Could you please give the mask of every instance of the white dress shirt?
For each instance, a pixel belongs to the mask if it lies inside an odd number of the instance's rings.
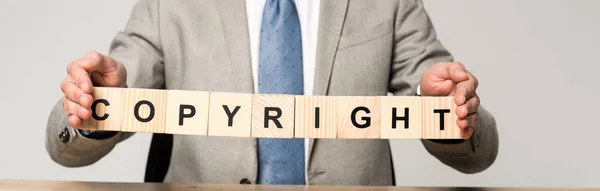
[[[295,1],[300,23],[302,43],[304,87],[304,95],[312,95],[313,89],[314,75],[316,55],[319,18],[320,0],[297,0]],[[263,11],[266,0],[246,0],[246,5],[251,51],[251,60],[253,71],[255,93],[258,92],[258,70],[259,60],[260,32],[261,28]],[[305,171],[307,170],[309,141],[305,138]],[[308,183],[307,174],[309,173],[305,173],[305,182]]]

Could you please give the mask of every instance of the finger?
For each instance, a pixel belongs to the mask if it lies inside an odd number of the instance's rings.
[[[68,103],[67,105],[67,100],[64,96],[62,99],[62,106],[65,113],[65,114],[70,115],[71,115],[70,109]]]
[[[474,114],[469,114],[466,118],[469,123],[468,124],[469,127],[473,127],[477,126],[478,120],[478,114],[476,113],[472,113]]]
[[[92,103],[92,96],[89,94],[84,93],[79,87],[74,84],[69,80],[65,79],[61,84],[61,88],[64,94],[65,98],[78,104],[85,108],[90,108]]]
[[[468,125],[469,123],[467,119],[465,118],[461,118],[463,119],[458,119],[457,122],[457,124],[459,128],[464,130],[465,128],[469,127]]]
[[[475,89],[467,80],[456,85],[456,89],[454,93],[454,100],[456,104],[460,106],[461,105],[465,104],[465,101],[469,99],[475,95]]]
[[[74,115],[70,115],[68,118],[69,124],[72,126],[70,127],[76,128],[74,129],[80,128],[82,121],[80,118]]]
[[[460,129],[464,129],[466,128],[475,126],[477,123],[477,113],[473,113],[475,114],[470,114],[463,118],[457,120],[457,124]]]
[[[69,75],[74,84],[80,88],[84,93],[91,93],[92,85],[91,78],[90,80],[90,75],[87,71],[82,68],[80,63],[85,61],[81,61],[79,60],[69,64],[68,69]]]
[[[63,109],[64,109],[66,114],[69,115],[76,115],[80,112],[78,104],[74,103],[74,102],[69,100],[65,98],[63,98]]]
[[[65,108],[67,114],[70,115],[74,115],[82,119],[86,119],[90,117],[91,115],[91,110],[89,109],[87,109],[76,103],[70,100],[66,99],[64,99],[63,102],[63,107]]]
[[[461,63],[455,62],[452,62],[448,63],[446,68],[447,76],[448,78],[445,79],[450,79],[456,83],[460,83],[460,82],[468,80],[468,77],[467,72],[465,68]]]
[[[467,71],[467,74],[469,78],[469,80],[473,80],[472,81],[474,85],[472,85],[476,88],[475,89],[478,87],[479,83],[478,79],[474,76],[471,72]]]
[[[461,132],[461,137],[464,139],[470,139],[473,134],[473,128],[471,127],[467,127],[469,128],[462,129]]]
[[[460,120],[460,118],[464,118],[468,115],[477,112],[480,104],[480,101],[478,96],[475,96],[471,98],[464,104],[459,106],[457,106],[456,111],[457,116]]]
[[[68,72],[76,83],[75,83],[82,91],[86,93],[90,93],[92,89],[93,85],[90,78],[91,74],[100,69],[104,60],[104,56],[96,52],[93,51],[88,53],[82,58],[74,61],[68,67]]]
[[[456,86],[456,91],[454,94],[454,101],[457,105],[461,105],[465,103],[465,101],[470,99],[475,96],[477,96],[476,94],[478,83],[477,78],[474,76],[468,71],[467,70],[468,77],[469,75],[469,80],[461,82],[457,85]]]

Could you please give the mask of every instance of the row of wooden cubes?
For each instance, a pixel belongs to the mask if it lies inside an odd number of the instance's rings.
[[[92,116],[83,122],[82,129],[134,132],[243,137],[290,138],[337,138],[362,139],[460,139],[460,130],[456,123],[455,105],[452,97],[385,96],[358,97],[354,96],[301,96],[270,94],[251,94],[193,91],[115,88],[93,88]]]

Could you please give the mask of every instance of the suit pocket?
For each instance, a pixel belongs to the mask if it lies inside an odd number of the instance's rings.
[[[361,28],[349,29],[344,32],[340,38],[339,47],[338,45],[338,50],[354,46],[368,42],[374,40],[387,34],[392,32],[392,26],[389,21],[385,21],[385,22],[378,24],[374,26],[365,28]]]

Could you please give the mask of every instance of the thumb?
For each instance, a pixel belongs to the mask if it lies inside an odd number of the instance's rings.
[[[444,63],[441,63],[440,66],[436,72],[438,77],[443,79],[446,80],[451,80],[455,83],[460,83],[460,82],[468,80],[468,76],[465,68],[463,64],[456,62],[448,62]]]
[[[453,94],[454,84],[455,83],[451,80],[445,80],[437,79],[437,77],[433,78],[426,78],[422,79],[420,88],[421,92],[422,95],[427,96],[445,96]]]
[[[116,64],[112,59],[97,52],[93,51],[88,53],[81,59],[80,64],[81,68],[85,70],[91,75],[91,73],[96,72],[102,73],[109,72],[113,69],[116,69]]]
[[[454,90],[455,84],[469,79],[462,64],[455,62],[445,62],[443,63],[439,63],[434,65],[424,72],[422,76],[421,83],[421,94],[429,96],[441,96],[452,95]]]

